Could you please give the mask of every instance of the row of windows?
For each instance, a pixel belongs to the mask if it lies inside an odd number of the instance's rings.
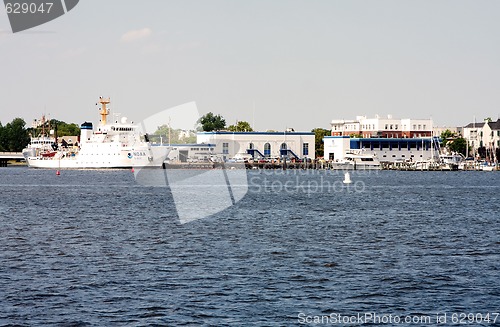
[[[132,127],[116,127],[112,126],[111,129],[111,130],[116,131],[132,131],[135,129]]]
[[[191,151],[206,151],[213,150],[213,148],[190,148]]]
[[[271,147],[270,143],[265,143],[264,146],[264,156],[270,156],[271,154]],[[302,154],[303,156],[309,155],[309,144],[307,143],[303,143]],[[228,154],[229,152],[229,143],[223,143],[223,154]],[[287,150],[288,148],[287,144],[286,143],[282,143],[280,147],[280,150]],[[255,149],[255,147],[253,143],[249,143],[248,148],[249,149]]]
[[[354,124],[348,124],[344,125],[344,130],[353,131],[353,130],[357,130],[361,127],[362,130],[375,130],[375,125],[373,124],[360,124],[362,125]],[[413,130],[427,130],[427,125],[425,124],[413,124]],[[398,130],[399,126],[398,124],[385,124],[385,130]],[[341,130],[341,126],[333,126],[334,131],[335,130]],[[403,125],[403,128],[406,128],[406,125]]]
[[[403,154],[402,156],[401,154],[401,158],[405,158],[407,156]],[[382,157],[386,158],[388,156],[384,154]],[[394,158],[396,158],[396,155],[394,154],[391,156]],[[411,156],[410,154],[410,158],[413,158],[414,157],[413,153]],[[421,155],[420,153],[420,157],[423,157],[422,153]]]

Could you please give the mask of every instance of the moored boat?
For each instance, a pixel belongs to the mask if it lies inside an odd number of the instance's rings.
[[[351,152],[353,151],[345,153],[344,158],[335,161],[330,164],[331,168],[334,169],[357,170],[381,170],[381,165],[378,159],[375,155],[361,153]]]
[[[91,122],[86,122],[81,125],[80,142],[72,146],[60,146],[53,151],[46,151],[35,156],[28,156],[27,161],[29,167],[38,168],[70,169],[93,168],[91,169],[110,168],[153,167],[161,167],[170,150],[168,146],[158,146],[152,147],[148,141],[146,135],[142,135],[139,126],[127,122],[127,118],[123,117],[120,121],[108,122],[107,117],[111,112],[107,106],[110,102],[109,98],[100,97],[99,102],[101,106],[100,110],[101,120],[95,131]]]
[[[50,152],[56,149],[57,147],[55,138],[53,136],[49,136],[46,130],[46,124],[49,122],[45,119],[45,115],[39,120],[35,120],[33,124],[34,132],[33,132],[36,136],[30,135],[30,141],[28,145],[22,151],[24,158],[39,156],[41,153]],[[47,129],[50,130],[50,122],[48,127],[47,125]]]

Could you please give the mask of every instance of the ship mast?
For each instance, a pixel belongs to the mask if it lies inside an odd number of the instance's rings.
[[[106,125],[107,121],[107,117],[109,114],[109,108],[107,108],[107,106],[110,102],[110,98],[103,98],[102,96],[100,97],[99,98],[99,102],[101,105],[100,111],[101,119],[101,125]]]

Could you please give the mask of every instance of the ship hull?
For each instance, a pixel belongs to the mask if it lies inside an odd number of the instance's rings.
[[[118,152],[98,155],[93,153],[87,154],[78,153],[74,155],[66,155],[62,152],[55,156],[50,158],[39,157],[27,157],[28,166],[32,168],[59,169],[113,169],[122,168],[145,167],[162,167],[164,161],[170,152],[170,148],[164,147],[153,147],[150,149],[146,148],[140,149],[125,149]]]

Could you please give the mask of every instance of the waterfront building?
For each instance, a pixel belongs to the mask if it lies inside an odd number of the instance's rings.
[[[412,162],[438,160],[439,156],[439,140],[437,137],[407,138],[392,138],[374,137],[364,138],[345,136],[327,136],[323,138],[324,146],[324,155],[325,159],[334,161],[344,159],[347,153],[357,153],[375,156],[381,162]]]
[[[331,135],[324,138],[324,155],[327,160],[341,160],[345,157],[346,153],[353,152],[368,154],[377,157],[380,162],[415,161],[427,161],[439,157],[439,144],[437,138],[433,138],[432,119],[396,119],[391,116],[381,117],[377,115],[374,119],[363,116],[358,116],[353,120],[331,120]]]
[[[430,137],[432,134],[432,119],[395,119],[389,114],[386,119],[377,115],[375,118],[368,118],[365,116],[358,116],[353,120],[331,120],[331,136],[360,136],[364,138],[376,137],[391,138],[403,138]]]
[[[486,120],[479,123],[473,122],[463,127],[463,136],[467,141],[474,155],[477,154],[477,150],[484,147],[486,148],[496,150],[494,149],[500,148],[500,119],[497,119],[497,121],[490,121]]]
[[[234,158],[236,154],[250,154],[254,159],[265,158],[281,158],[286,157],[290,159],[303,159],[301,158],[315,159],[315,135],[311,132],[297,132],[289,130],[282,132],[236,132],[224,131],[202,132],[197,132],[197,143],[201,145],[205,144],[213,146],[215,153],[220,154],[226,159]]]

